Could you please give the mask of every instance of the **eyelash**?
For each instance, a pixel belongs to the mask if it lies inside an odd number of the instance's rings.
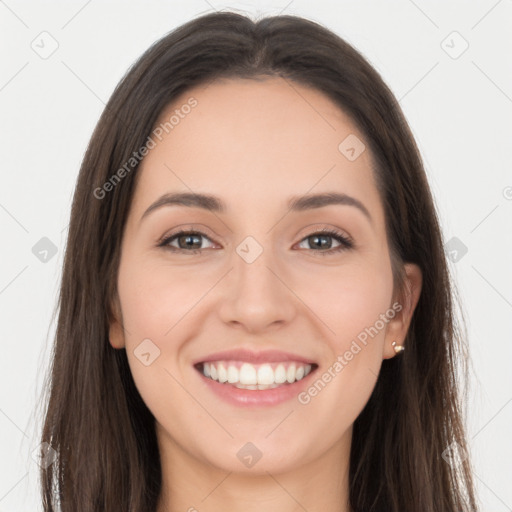
[[[336,230],[332,229],[324,229],[314,232],[301,239],[300,243],[315,235],[327,236],[333,238],[341,244],[333,249],[323,250],[308,249],[311,251],[319,253],[323,256],[343,251],[354,247],[353,241],[348,237]],[[174,247],[169,245],[170,242],[184,235],[191,235],[200,236],[209,239],[207,235],[199,231],[187,231],[183,230],[165,237],[157,246],[173,252],[184,252],[192,254],[198,254],[206,249],[196,249],[190,250]]]

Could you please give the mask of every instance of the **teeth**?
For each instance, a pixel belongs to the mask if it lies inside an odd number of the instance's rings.
[[[245,389],[256,390],[258,389],[258,385],[244,385],[237,383],[233,385],[240,389]]]
[[[261,385],[269,385],[275,382],[274,376],[274,372],[269,364],[264,364],[258,368],[257,376],[258,384]]]
[[[219,382],[223,383],[227,381],[228,379],[227,371],[225,367],[221,364],[220,363],[217,367],[218,378]]]
[[[239,369],[232,365],[230,365],[227,372],[228,378],[228,383],[235,383],[239,382]]]
[[[240,367],[239,376],[239,383],[247,385],[255,385],[258,383],[257,378],[257,371],[254,366],[247,363],[245,363]]]
[[[275,383],[280,384],[284,383],[286,380],[286,376],[287,374],[284,365],[280,364],[279,364],[276,369],[274,373],[274,377]]]
[[[259,389],[257,390],[272,389],[280,386],[278,384],[264,385],[260,384],[256,385],[245,385],[237,383],[233,385],[240,389],[249,389],[254,390]]]
[[[293,383],[295,380],[296,373],[296,369],[295,364],[291,364],[288,368],[287,373],[287,379],[288,383]]]
[[[215,362],[203,363],[203,374],[208,377],[221,383],[228,383],[234,385],[236,388],[258,390],[271,389],[283,384],[290,384],[294,382],[299,381],[309,374],[312,369],[312,365],[308,364],[281,362],[283,363],[267,363],[259,365],[254,365],[246,362],[228,361],[217,361]]]

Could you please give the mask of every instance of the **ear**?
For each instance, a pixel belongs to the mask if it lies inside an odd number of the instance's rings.
[[[109,341],[112,347],[116,349],[121,349],[125,347],[125,340],[123,322],[120,304],[117,294],[115,294],[115,298],[111,303],[111,305],[108,316],[109,316]]]
[[[399,299],[395,302],[396,306],[392,308],[397,312],[394,318],[389,321],[386,331],[385,343],[383,353],[383,359],[389,359],[395,356],[396,353],[392,344],[395,340],[397,345],[403,345],[407,351],[407,347],[404,342],[410,325],[413,314],[419,299],[422,287],[422,272],[418,265],[412,263],[408,263],[404,265],[406,277],[403,289],[399,291]]]

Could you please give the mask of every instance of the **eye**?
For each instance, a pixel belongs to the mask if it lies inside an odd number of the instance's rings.
[[[204,238],[209,239],[205,234],[198,231],[180,231],[163,239],[158,245],[160,247],[164,247],[172,251],[181,252],[189,252],[193,254],[202,252],[203,248],[201,239]],[[178,247],[171,245],[171,242],[177,242]]]
[[[313,252],[319,253],[323,256],[334,253],[353,248],[354,245],[352,241],[349,237],[338,231],[333,229],[322,229],[320,231],[310,234],[300,242],[302,244],[306,242],[310,245],[318,247],[319,246],[321,250],[314,250]],[[333,239],[340,244],[332,249],[332,242],[325,242],[326,239]]]
[[[353,248],[354,244],[349,237],[338,231],[333,229],[323,229],[313,233],[302,239],[299,245],[306,243],[313,247],[308,250],[324,255],[336,253],[345,250]],[[205,249],[202,245],[202,239],[210,240],[208,236],[199,231],[189,231],[183,230],[165,237],[158,245],[174,252],[187,252],[193,254],[201,253]],[[339,244],[332,249],[332,242],[325,241],[329,239],[333,239]],[[313,249],[318,247],[320,250]]]

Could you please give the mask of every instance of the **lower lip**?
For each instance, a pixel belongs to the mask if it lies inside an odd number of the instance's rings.
[[[310,377],[316,372],[317,366],[305,377],[299,381],[270,389],[262,390],[241,389],[226,383],[221,383],[205,376],[201,372],[196,369],[200,376],[208,387],[222,399],[228,403],[243,407],[271,406],[283,403],[297,397],[300,392],[309,385]]]

